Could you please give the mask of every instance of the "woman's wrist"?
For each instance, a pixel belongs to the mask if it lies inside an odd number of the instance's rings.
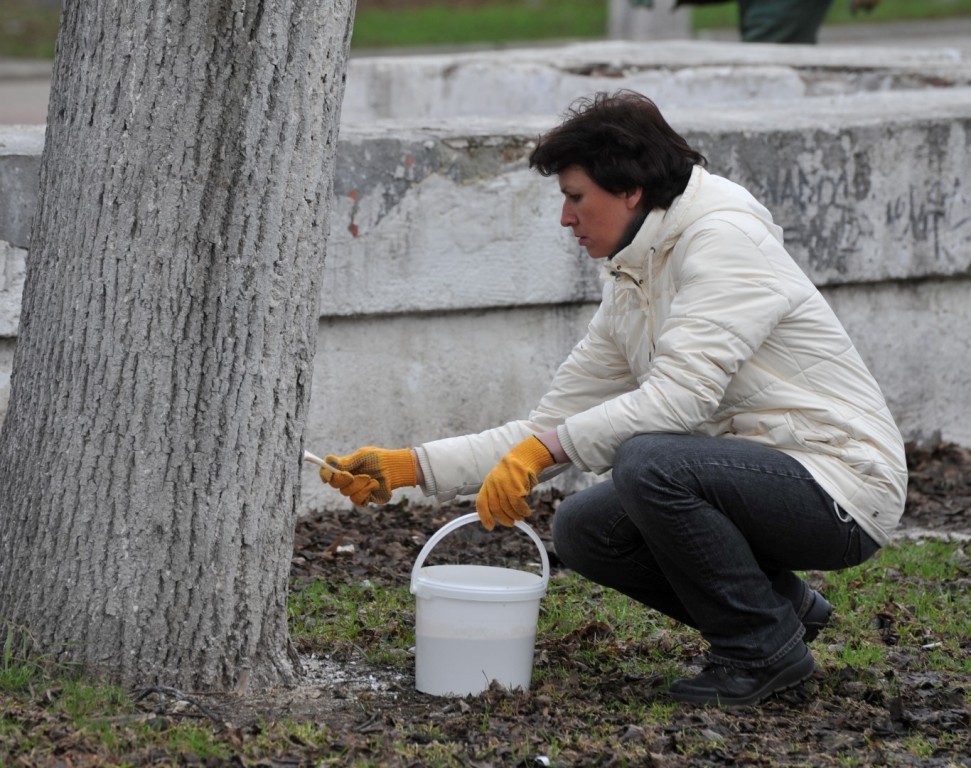
[[[544,444],[549,451],[555,463],[560,464],[571,463],[568,457],[563,449],[555,429],[543,433],[536,436],[538,440]]]
[[[411,455],[414,462],[416,475],[417,485],[423,490],[425,490],[424,474],[419,459],[418,454],[416,449],[412,448],[411,451]]]

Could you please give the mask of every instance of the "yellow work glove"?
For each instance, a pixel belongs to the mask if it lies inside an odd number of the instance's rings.
[[[511,526],[531,515],[531,510],[526,501],[536,483],[541,472],[555,463],[549,450],[538,438],[532,436],[513,447],[487,476],[477,496],[476,508],[481,521],[486,529],[492,530],[497,522],[506,526]]]
[[[321,467],[321,479],[351,499],[356,506],[363,506],[370,503],[384,504],[391,500],[391,492],[397,488],[417,485],[417,472],[414,458],[410,449],[387,450],[368,446],[360,449],[345,457],[326,456],[326,461],[339,471],[334,474]]]

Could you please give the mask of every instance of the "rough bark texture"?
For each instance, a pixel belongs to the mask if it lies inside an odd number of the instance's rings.
[[[62,17],[41,175],[41,196],[32,234],[10,405],[0,442],[0,617],[29,632],[39,649],[131,683],[166,684],[199,690],[260,688],[293,681],[297,672],[288,639],[286,597],[318,312],[318,290],[326,237],[336,143],[354,0],[186,0],[126,2],[68,0]]]

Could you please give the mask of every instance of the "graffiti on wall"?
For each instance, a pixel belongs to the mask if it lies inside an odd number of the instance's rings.
[[[876,254],[888,261],[916,261],[925,265],[930,274],[948,274],[971,264],[971,190],[964,188],[962,178],[904,180],[891,195],[863,195],[864,187],[845,169],[810,168],[787,166],[763,175],[752,187],[784,229],[787,246],[814,273],[849,277],[859,271],[858,259]],[[886,248],[893,248],[896,259],[887,259]]]
[[[800,252],[813,271],[847,273],[851,267],[853,256],[864,250],[876,231],[869,209],[860,202],[866,195],[867,187],[845,169],[829,172],[824,169],[782,165],[762,177],[760,187],[763,200],[785,232],[786,243],[794,253]]]
[[[971,199],[963,192],[961,178],[956,177],[949,181],[933,180],[923,188],[912,184],[898,195],[887,202],[885,221],[889,235],[900,240],[923,244],[935,261],[953,265],[960,265],[962,257],[958,247],[963,244],[964,266],[971,260]]]

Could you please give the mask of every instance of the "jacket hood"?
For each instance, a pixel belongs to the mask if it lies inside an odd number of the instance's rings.
[[[732,212],[753,215],[763,222],[781,244],[783,230],[774,224],[770,212],[743,187],[727,179],[710,173],[697,164],[683,193],[675,199],[668,209],[656,209],[650,212],[631,243],[606,262],[605,267],[610,273],[622,268],[626,271],[643,272],[649,259],[653,262],[666,256],[689,227],[707,215]]]

